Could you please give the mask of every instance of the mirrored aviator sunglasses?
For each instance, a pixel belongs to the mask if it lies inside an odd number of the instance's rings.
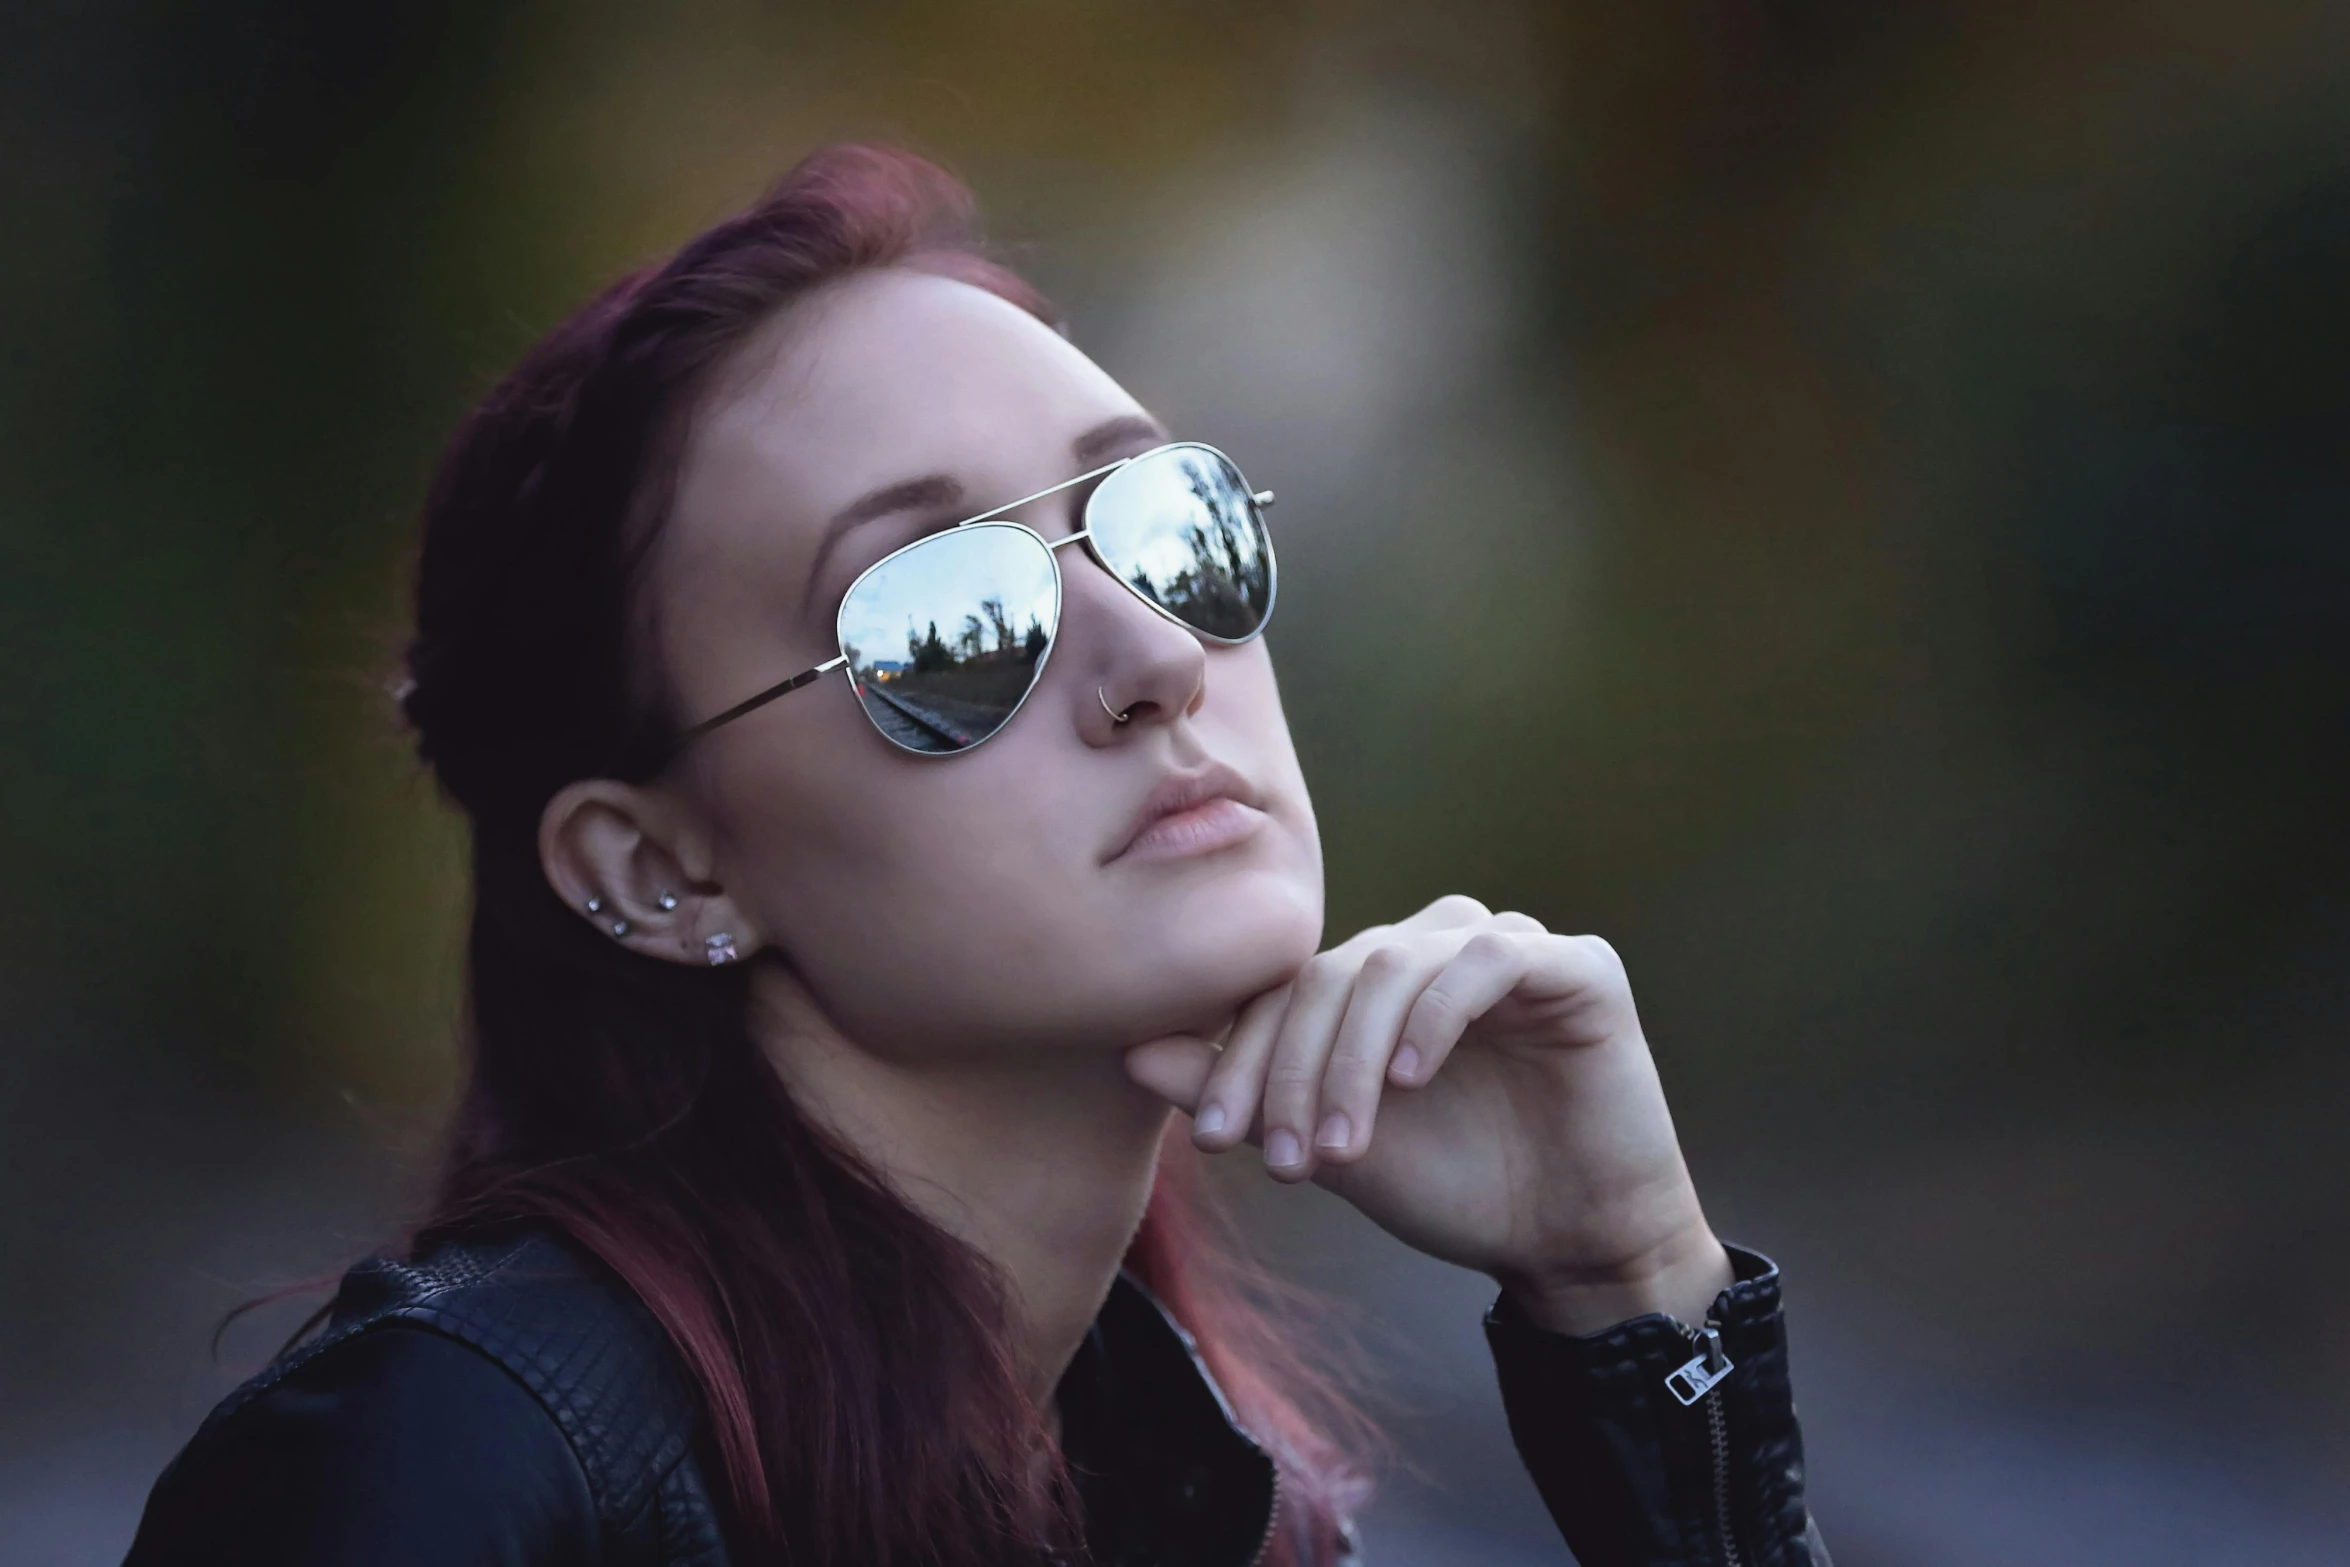
[[[1263,632],[1274,604],[1277,568],[1263,515],[1273,493],[1251,491],[1234,462],[1211,446],[1189,442],[1165,445],[1063,482],[900,548],[863,572],[845,593],[836,621],[839,654],[690,728],[677,741],[682,745],[836,669],[847,671],[864,712],[883,736],[909,753],[946,756],[969,750],[1001,731],[1040,680],[1057,636],[1062,601],[1061,550],[1079,544],[1118,582],[1150,608],[1215,645],[1241,645]],[[1052,541],[1002,514],[1096,478],[1075,532]]]

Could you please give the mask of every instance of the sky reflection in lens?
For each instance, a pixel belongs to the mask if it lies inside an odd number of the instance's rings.
[[[910,750],[946,754],[976,744],[1002,726],[1031,688],[1057,623],[1060,592],[1050,553],[1037,537],[1014,525],[980,524],[933,536],[877,566],[843,600],[837,621],[842,647],[850,662],[860,702],[886,736]]]
[[[1128,583],[1194,629],[1223,640],[1242,640],[1261,628],[1273,602],[1273,572],[1270,545],[1244,479],[1233,465],[1211,449],[1179,445],[1131,464],[1106,479],[1090,510],[1093,538],[1103,560]]]

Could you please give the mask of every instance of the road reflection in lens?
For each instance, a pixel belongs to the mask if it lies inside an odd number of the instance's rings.
[[[1211,637],[1237,642],[1263,626],[1273,601],[1273,564],[1270,543],[1259,513],[1238,470],[1218,453],[1198,446],[1173,446],[1131,463],[1106,479],[1088,511],[1092,536],[1102,559],[1125,581],[1187,625]]]
[[[882,562],[851,588],[839,611],[839,634],[861,704],[886,736],[908,750],[936,754],[957,752],[987,739],[1010,717],[1033,685],[1057,624],[1060,591],[1050,552],[1038,537],[1016,526],[980,523],[933,536]]]

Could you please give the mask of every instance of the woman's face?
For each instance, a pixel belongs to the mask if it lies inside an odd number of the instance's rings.
[[[844,674],[833,673],[694,742],[674,777],[716,842],[716,878],[744,928],[785,956],[829,1019],[864,1047],[894,1056],[1131,1041],[1213,1023],[1295,970],[1318,946],[1323,905],[1318,837],[1264,641],[1214,649],[1138,601],[1077,546],[1056,552],[1065,585],[1059,633],[1041,680],[1012,721],[979,748],[942,758],[902,752],[873,729]],[[682,719],[691,723],[835,654],[834,612],[860,570],[913,539],[1168,439],[1130,395],[1068,342],[1021,309],[970,284],[894,268],[847,277],[803,301],[752,343],[695,426],[650,579],[653,640]],[[1079,486],[1015,514],[1050,540],[1073,530],[1086,490]]]

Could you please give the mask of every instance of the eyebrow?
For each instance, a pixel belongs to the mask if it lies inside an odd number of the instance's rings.
[[[849,532],[866,523],[901,512],[939,510],[960,504],[966,493],[964,485],[951,475],[941,472],[893,482],[861,495],[828,520],[810,568],[801,608],[804,614],[835,547]],[[1168,434],[1158,421],[1145,415],[1125,414],[1108,419],[1079,435],[1072,443],[1072,458],[1079,471],[1095,466],[1125,448],[1163,444]]]
[[[1121,415],[1103,422],[1078,437],[1072,444],[1072,454],[1077,466],[1082,469],[1092,466],[1130,446],[1164,444],[1169,438],[1166,430],[1157,420],[1145,415]]]

